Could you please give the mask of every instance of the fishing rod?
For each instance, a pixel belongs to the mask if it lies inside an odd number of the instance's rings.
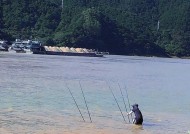
[[[118,84],[122,97],[123,101],[126,111],[127,113],[127,107],[125,101],[124,96],[119,83]],[[128,114],[128,120],[130,124],[130,119]]]
[[[131,107],[129,99],[128,92],[126,87],[125,85],[125,89],[127,96],[127,98],[130,111],[131,109]],[[131,117],[133,121],[132,113],[131,116]]]
[[[77,108],[84,122],[85,122],[85,120],[82,114],[76,101],[70,89],[67,85],[66,83],[66,86],[70,93],[72,97]]]
[[[120,107],[118,102],[112,90],[109,85],[108,85],[111,92],[114,98],[115,102],[116,102],[119,109],[123,118],[125,123],[127,123],[123,114]]]
[[[81,92],[82,90],[82,93],[84,100],[88,113],[91,123],[92,123],[91,115],[90,114],[88,106],[86,100],[82,87],[80,81],[79,81]]]

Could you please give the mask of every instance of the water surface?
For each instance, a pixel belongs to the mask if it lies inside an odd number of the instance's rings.
[[[40,55],[20,54],[0,53],[0,132],[6,134],[16,134],[20,133],[35,134],[72,134],[90,134],[155,134],[177,134],[186,133],[190,128],[190,106],[189,102],[190,92],[189,88],[190,86],[190,60],[186,59],[176,59],[149,57],[123,56],[107,56],[103,58],[91,57],[77,57],[55,56]],[[138,103],[141,110],[144,116],[144,122],[143,126],[136,126],[129,123],[118,84],[119,84],[123,92],[127,106],[127,110],[129,110],[126,91],[127,89],[130,102],[129,104]],[[85,95],[92,119],[92,124],[90,121],[80,88],[79,81],[80,81]],[[84,122],[68,90],[67,85],[73,94],[86,122]],[[110,91],[109,86],[113,91],[125,117],[126,123],[122,117],[119,109]]]

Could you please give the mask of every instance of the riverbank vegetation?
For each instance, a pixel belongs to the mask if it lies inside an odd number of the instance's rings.
[[[161,56],[190,56],[190,0],[172,0],[168,1],[164,0],[64,0],[63,7],[62,6],[61,0],[0,0],[1,4],[0,9],[0,38],[2,39],[13,40],[17,38],[26,39],[38,39],[47,45],[65,46],[74,47],[82,47],[96,49],[100,51],[108,51],[113,54],[132,55]]]

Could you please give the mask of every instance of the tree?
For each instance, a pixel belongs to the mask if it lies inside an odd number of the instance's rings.
[[[0,6],[2,12],[0,12],[0,20],[1,32],[2,33],[13,36],[15,38],[19,37],[24,38],[34,37],[42,40],[46,43],[50,43],[54,45],[65,46],[71,46],[92,48],[102,51],[108,51],[114,54],[149,55],[163,55],[167,54],[181,56],[186,56],[190,55],[189,43],[190,31],[189,33],[190,19],[189,13],[190,1],[188,0],[125,0],[64,0],[64,8],[61,8],[61,0],[3,0],[3,6]],[[157,26],[158,21],[161,23],[158,31]]]

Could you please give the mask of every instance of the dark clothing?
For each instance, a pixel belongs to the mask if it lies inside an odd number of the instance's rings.
[[[135,124],[142,125],[143,121],[143,117],[141,112],[138,107],[138,104],[135,104],[131,106],[133,107],[132,111],[133,111],[135,115],[135,119],[134,122]]]

